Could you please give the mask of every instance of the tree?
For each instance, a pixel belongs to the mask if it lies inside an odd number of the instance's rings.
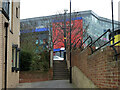
[[[47,40],[44,39],[44,40],[43,44],[40,44],[40,42],[39,37],[45,34],[46,34],[47,37],[48,35],[48,31],[46,31],[38,32],[40,31],[36,28],[39,26],[37,21],[29,21],[23,24],[25,25],[22,27],[23,31],[22,32],[24,33],[21,33],[21,38],[20,36],[21,40],[21,47],[22,51],[29,53],[29,54],[26,55],[32,55],[31,58],[32,56],[32,60],[28,68],[31,70],[42,70],[40,71],[48,70],[49,66],[49,58],[48,60],[49,55],[47,51],[47,46],[46,48]],[[23,55],[23,59],[26,58],[27,58],[27,57]],[[28,62],[30,60],[22,60]],[[44,56],[46,57],[43,57]]]
[[[80,47],[78,46],[82,43],[78,40],[81,39],[82,42],[83,40],[83,38],[87,33],[86,29],[87,30],[89,26],[89,23],[87,23],[83,22],[83,18],[82,17],[77,15],[78,14],[73,14],[71,25],[72,25],[72,32],[71,30],[72,34],[72,40],[71,38],[72,43],[72,47],[73,46],[77,43],[76,47]],[[52,25],[53,27],[52,26],[53,32],[53,44],[54,48],[60,48],[62,45],[64,48],[64,17],[61,13],[59,16],[58,14],[54,21]],[[70,35],[70,30],[69,26],[70,27],[68,14],[67,13],[66,26],[66,33],[67,45],[69,48],[69,41],[70,43],[69,39]],[[85,27],[85,29],[83,29],[83,24]]]

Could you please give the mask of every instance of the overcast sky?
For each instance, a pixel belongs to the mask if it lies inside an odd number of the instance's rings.
[[[64,9],[67,9],[69,13],[69,4],[70,6],[69,2],[70,0],[27,0],[21,0],[20,17],[22,19],[35,17],[46,16],[62,13],[64,13]],[[75,11],[93,10],[97,15],[111,19],[111,0],[72,0],[70,1],[72,1],[72,12]],[[114,2],[114,19],[117,20],[118,20],[118,3],[120,0],[113,0]]]

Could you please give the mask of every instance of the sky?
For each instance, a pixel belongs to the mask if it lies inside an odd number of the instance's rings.
[[[20,18],[23,19],[37,17],[46,16],[58,14],[63,14],[65,9],[67,9],[69,14],[69,10],[70,0],[21,0],[20,9]],[[83,11],[87,10],[91,10],[99,16],[104,17],[110,19],[112,18],[111,4],[111,0],[71,0],[72,4],[72,12]],[[114,19],[117,20],[118,20],[118,3],[120,0],[113,0],[114,4]]]

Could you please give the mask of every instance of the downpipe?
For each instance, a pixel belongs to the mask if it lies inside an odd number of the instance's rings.
[[[5,85],[4,90],[8,89],[7,88],[7,47],[8,35],[8,28],[9,24],[10,23],[6,22],[5,21],[4,26],[6,30],[5,33],[6,31],[5,36],[5,81],[4,79],[5,83],[4,81]]]

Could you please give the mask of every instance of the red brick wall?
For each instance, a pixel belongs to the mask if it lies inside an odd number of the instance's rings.
[[[20,74],[20,81],[18,82],[22,83],[26,83],[35,82],[46,81],[54,79],[53,78],[53,70],[51,67],[51,70],[50,68],[48,72],[32,71],[21,71]]]
[[[108,47],[105,48],[94,53],[95,54],[90,55],[91,53],[91,52],[90,48],[88,48],[82,51],[78,50],[72,50],[72,67],[75,66],[77,66],[92,82],[93,80],[93,82],[97,87],[102,88],[118,88],[119,85],[120,87],[120,68],[119,70],[120,66],[120,57],[118,57],[119,61],[116,61],[114,57],[114,52],[112,48]],[[120,53],[120,48],[116,47],[117,51],[119,51]],[[69,58],[69,55],[68,56]]]

